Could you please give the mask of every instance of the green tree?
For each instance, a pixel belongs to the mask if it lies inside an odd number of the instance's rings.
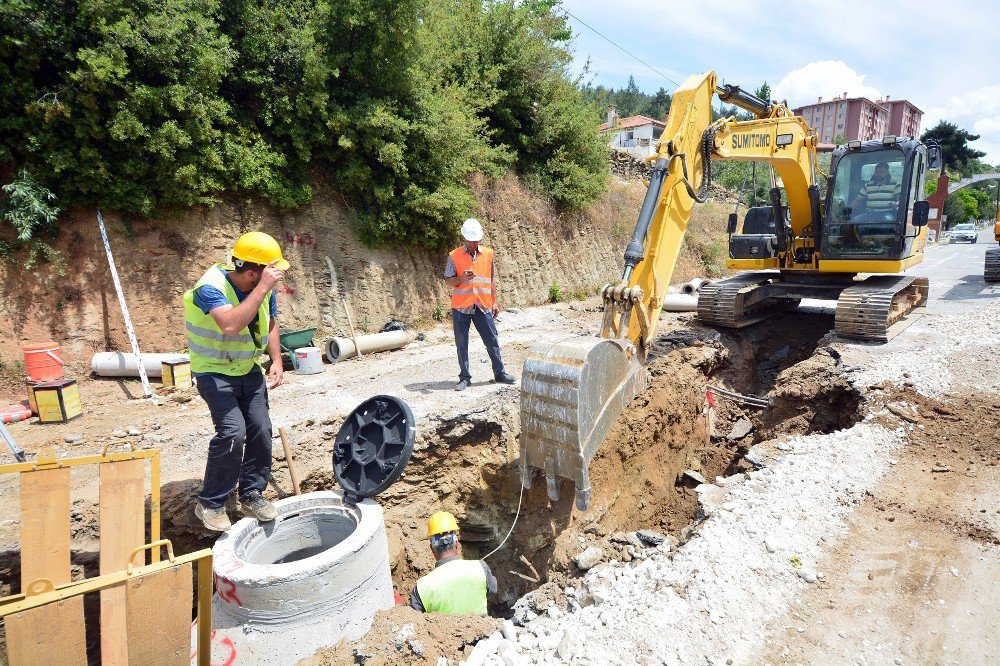
[[[644,105],[646,96],[640,91],[635,81],[634,76],[630,75],[626,87],[619,92],[616,96],[616,104],[618,108],[620,116],[625,117],[636,115]]]
[[[971,161],[986,156],[984,152],[969,147],[968,143],[980,139],[979,135],[974,135],[950,122],[942,120],[934,127],[924,132],[920,139],[925,142],[930,141],[936,141],[941,147],[946,167],[960,173],[965,177],[972,175]]]
[[[756,90],[754,94],[759,98],[768,102],[771,98],[771,87],[765,80]]]
[[[978,212],[978,199],[966,188],[957,191],[946,199],[944,214],[948,216],[948,224],[950,228],[957,224],[963,223],[968,221],[976,216]]]
[[[669,110],[671,101],[671,95],[661,86],[656,93],[646,98],[643,103],[639,112],[643,115],[662,121],[665,119]]]

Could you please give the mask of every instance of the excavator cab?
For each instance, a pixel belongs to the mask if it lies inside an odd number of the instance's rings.
[[[824,260],[864,260],[903,261],[915,255],[918,247],[915,242],[926,220],[917,204],[923,197],[928,147],[916,139],[902,139],[887,137],[881,141],[853,142],[834,150],[827,196],[826,215],[821,236],[820,255]]]

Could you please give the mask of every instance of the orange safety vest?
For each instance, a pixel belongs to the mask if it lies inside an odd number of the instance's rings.
[[[454,287],[451,306],[453,309],[466,308],[477,305],[488,311],[492,309],[495,303],[492,281],[493,251],[488,248],[480,246],[474,261],[463,245],[449,253],[456,268],[457,276],[462,276],[463,272],[470,269],[475,273],[471,282],[462,282]]]

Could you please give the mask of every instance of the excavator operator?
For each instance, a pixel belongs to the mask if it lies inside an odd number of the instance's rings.
[[[852,207],[857,209],[863,206],[872,217],[877,216],[879,220],[887,213],[895,211],[898,206],[901,190],[901,184],[893,181],[890,174],[888,162],[879,162],[875,167],[874,173],[871,179],[863,184],[858,195],[852,203]]]

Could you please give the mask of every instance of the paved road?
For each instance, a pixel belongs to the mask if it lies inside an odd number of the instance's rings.
[[[992,227],[980,231],[978,243],[943,243],[929,247],[923,262],[906,273],[930,278],[930,296],[927,311],[931,313],[945,314],[964,310],[980,299],[1000,297],[1000,284],[987,285],[983,279],[985,250],[998,246],[993,239]]]

